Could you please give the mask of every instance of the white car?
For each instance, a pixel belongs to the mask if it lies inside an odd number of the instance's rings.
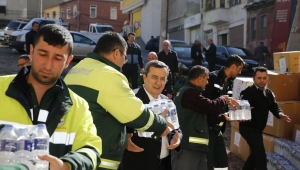
[[[71,35],[72,35],[74,44],[72,45],[74,46],[72,54],[74,57],[74,59],[82,59],[86,57],[89,52],[93,52],[94,49],[96,45],[96,42],[95,42],[89,38],[83,35],[79,32],[74,31],[70,31]]]

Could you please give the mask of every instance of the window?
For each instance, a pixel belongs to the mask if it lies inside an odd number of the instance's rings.
[[[266,15],[262,15],[261,17],[260,24],[261,28],[260,29],[260,39],[265,39],[266,37],[266,32],[267,20]]]
[[[73,17],[74,19],[77,15],[77,5],[74,5],[73,8]]]
[[[95,5],[91,5],[90,8],[90,18],[96,18],[97,16],[97,6]]]
[[[214,9],[215,9],[215,0],[206,0],[206,11],[208,11]]]
[[[226,54],[227,55],[228,54],[226,49],[223,47],[217,47],[217,52],[221,53],[222,54]]]
[[[52,14],[52,18],[55,19],[56,17],[56,11],[53,11]]]
[[[74,43],[89,44],[93,43],[92,42],[91,40],[84,36],[76,34],[73,34],[73,39]]]
[[[230,6],[233,6],[241,3],[241,0],[230,0]]]
[[[63,19],[64,19],[64,9],[61,9],[61,14],[60,18]]]
[[[72,18],[70,16],[70,7],[68,7],[67,10],[67,19],[68,19]]]
[[[225,0],[220,0],[220,8],[225,8]]]
[[[49,18],[49,13],[46,13],[46,18]]]
[[[251,32],[251,39],[253,42],[256,38],[256,18],[251,18],[251,30],[250,28]]]
[[[117,18],[117,7],[111,7],[110,10],[110,19],[112,19],[116,20]]]

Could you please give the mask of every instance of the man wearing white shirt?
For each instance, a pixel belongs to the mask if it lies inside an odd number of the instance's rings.
[[[122,162],[123,166],[123,170],[141,170],[139,169],[148,170],[171,170],[171,161],[169,151],[176,148],[180,145],[180,140],[182,136],[180,129],[176,129],[172,131],[168,137],[163,137],[156,140],[150,137],[152,132],[144,132],[138,131],[131,129],[127,129],[129,134],[127,147],[124,153]],[[167,81],[168,73],[168,67],[165,63],[155,60],[157,61],[151,61],[146,65],[144,75],[143,74],[144,85],[140,88],[136,94],[136,97],[140,98],[144,104],[148,104],[151,101],[158,99],[167,99],[169,98],[161,93],[163,90]]]

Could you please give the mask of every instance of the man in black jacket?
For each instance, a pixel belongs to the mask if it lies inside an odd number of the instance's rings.
[[[207,49],[202,45],[203,50],[205,53],[205,58],[208,63],[209,67],[209,70],[210,72],[215,70],[214,66],[215,68],[216,52],[216,48],[215,44],[214,44],[212,39],[208,39],[207,42],[209,44],[209,48]]]
[[[264,42],[260,42],[260,45],[255,48],[254,54],[257,58],[259,66],[265,66],[266,64],[266,57],[269,56],[270,56],[270,54],[267,47],[265,45],[264,47]]]
[[[224,67],[219,70],[214,71],[209,73],[209,83],[206,87],[202,94],[209,99],[213,100],[223,95],[227,95],[232,96],[233,82],[237,75],[241,74],[241,71],[245,63],[243,59],[237,55],[232,55],[228,57],[228,58],[225,64],[225,69]],[[226,106],[217,113],[207,115],[207,119],[209,127],[209,151],[206,155],[207,159],[208,170],[212,170],[215,168],[224,168],[228,167],[228,159],[226,151],[225,145],[222,134],[223,134],[225,130],[226,123],[225,121],[219,122],[219,116],[228,111]]]
[[[169,136],[170,140],[166,137],[162,137],[158,140],[154,140],[145,136],[151,136],[151,132],[132,131],[134,129],[128,129],[128,133],[132,133],[128,137],[128,141],[127,148],[124,152],[122,163],[123,163],[123,170],[171,170],[171,161],[169,151],[178,147],[182,136],[180,129],[173,130]],[[136,95],[136,97],[140,98],[144,104],[148,104],[151,101],[158,99],[169,99],[161,93],[167,81],[168,71],[168,66],[162,62],[158,61],[149,61],[145,68],[145,72],[143,76],[144,82],[144,86],[139,89]]]
[[[195,42],[191,48],[191,53],[192,63],[193,67],[195,65],[201,65],[203,64],[203,60],[201,48],[199,40],[195,40]]]
[[[26,33],[25,37],[26,49],[26,53],[29,54],[30,54],[30,45],[34,44],[33,43],[34,38],[39,28],[39,26],[38,22],[33,22],[32,25],[32,29],[27,33]]]
[[[165,87],[161,93],[165,95],[170,99],[174,98],[173,97],[173,85],[172,85],[173,83],[172,74],[170,70],[168,69],[169,72],[166,85],[165,86]],[[156,53],[154,52],[150,52],[148,55],[148,61],[158,60],[158,57]]]
[[[250,121],[240,122],[239,126],[239,130],[241,135],[247,142],[250,148],[251,152],[243,167],[243,170],[267,170],[265,149],[264,148],[262,134],[267,122],[269,111],[273,114],[276,118],[285,120],[286,122],[290,122],[291,120],[289,116],[285,115],[279,107],[275,100],[273,92],[266,87],[268,80],[268,76],[267,69],[263,67],[257,67],[254,71],[253,79],[254,83],[253,85],[248,87],[242,91],[240,95],[242,99],[249,101],[251,108],[251,115],[252,117]]]
[[[163,43],[163,49],[162,51],[158,53],[158,60],[163,62],[168,66],[172,73],[173,79],[173,84],[174,86],[175,79],[178,75],[178,57],[176,52],[170,49],[170,42],[167,40],[166,39]]]
[[[132,32],[128,34],[128,38],[127,45],[128,45],[127,54],[128,59],[127,63],[123,65],[122,69],[122,73],[125,75],[128,80],[128,83],[130,80],[132,89],[134,89],[138,88],[138,67],[140,68],[140,72],[143,73],[144,69],[143,68],[144,62],[143,64],[143,59],[142,59],[140,46],[136,43],[134,42],[135,38],[135,34],[136,33]]]

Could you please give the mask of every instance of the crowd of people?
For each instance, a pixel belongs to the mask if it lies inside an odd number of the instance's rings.
[[[68,30],[58,25],[50,24],[44,26],[37,32],[29,46],[29,55],[18,58],[19,74],[0,77],[1,90],[0,95],[0,124],[17,123],[27,125],[45,124],[51,137],[49,155],[38,156],[42,160],[50,162],[50,170],[89,169],[148,170],[199,170],[228,169],[228,159],[222,134],[227,120],[230,121],[227,111],[228,106],[234,110],[239,107],[237,100],[231,97],[232,93],[233,81],[240,73],[245,63],[243,59],[237,55],[229,56],[224,67],[219,70],[210,70],[214,67],[215,47],[212,40],[208,40],[209,48],[200,47],[200,43],[197,39],[192,49],[192,57],[194,65],[189,72],[187,81],[176,94],[173,94],[174,79],[178,74],[178,61],[176,52],[170,49],[170,43],[167,39],[163,43],[163,50],[158,53],[151,51],[148,55],[148,63],[144,66],[139,45],[134,42],[135,34],[129,32],[127,41],[117,33],[111,32],[104,35],[99,39],[94,50],[70,70],[63,80],[60,76],[63,69],[67,68],[72,59],[73,40]],[[282,111],[277,104],[272,93],[266,86],[268,75],[265,67],[259,67],[254,70],[253,77],[254,84],[241,92],[242,98],[248,100],[251,106],[252,117],[250,121],[240,123],[240,133],[247,141],[252,151],[243,169],[266,169],[266,157],[262,141],[262,131],[266,125],[268,112],[271,111],[276,117],[288,121],[292,121]],[[174,101],[180,127],[176,128],[165,118],[170,114],[168,109],[161,110],[159,115],[144,105],[160,99]],[[21,163],[7,166],[0,166],[0,169],[8,170],[27,169],[26,164]],[[202,60],[201,56],[202,50],[205,51],[206,58],[209,63],[209,69],[201,66]],[[137,78],[139,72],[143,73],[143,85],[138,87]],[[72,137],[61,138],[62,133]],[[138,89],[136,95],[131,89]]]

